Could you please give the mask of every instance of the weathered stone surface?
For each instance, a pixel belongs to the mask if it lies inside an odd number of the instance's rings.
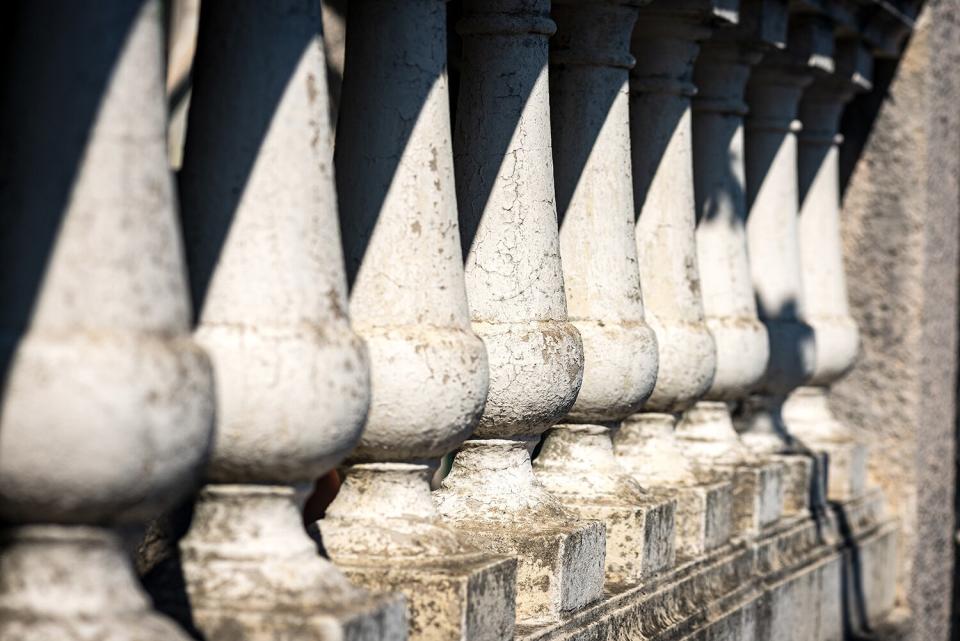
[[[625,421],[614,437],[614,452],[619,464],[644,485],[657,488],[659,492],[671,495],[676,500],[676,515],[674,519],[676,552],[679,557],[692,558],[727,542],[732,534],[733,512],[733,487],[731,481],[714,478],[710,480],[698,478],[674,435],[675,418],[671,414],[648,412],[633,415]]]
[[[728,468],[733,477],[734,489],[733,494],[735,531],[740,534],[754,536],[766,527],[775,524],[783,514],[785,477],[785,466],[775,461],[768,461],[754,465],[744,465]]]
[[[305,534],[292,488],[283,486],[215,484],[204,487],[197,500],[189,533],[180,543],[180,558],[190,606],[178,613],[175,601],[166,607],[192,625],[211,641],[289,639],[293,641],[316,639],[343,639],[359,641],[398,640],[406,639],[406,608],[402,596],[372,596],[350,584],[336,567],[318,555],[316,546]]]
[[[729,540],[733,532],[733,485],[729,482],[717,482],[718,483],[687,486],[678,486],[670,488],[675,492],[677,504],[675,520],[676,528],[676,551],[678,558],[687,559],[697,558],[721,546]]]
[[[374,591],[402,593],[406,599],[410,621],[409,637],[420,639],[475,639],[479,641],[492,641],[511,638],[515,621],[516,560],[512,558],[499,559],[488,555],[462,555],[445,560],[429,556],[422,559],[394,560],[389,564],[378,563],[375,557],[354,561],[338,561],[338,565],[352,581]]]
[[[464,537],[442,523],[438,517],[430,492],[431,467],[417,464],[377,462],[350,466],[336,499],[317,524],[324,548],[347,575],[368,589],[394,591],[404,594],[409,605],[411,638],[430,640],[469,639],[493,640],[511,638],[515,619],[515,559],[482,553]]]
[[[606,533],[605,576],[608,583],[635,583],[674,564],[675,557],[675,515],[677,504],[672,492],[663,490],[654,492],[643,489],[636,481],[625,473],[615,458],[608,428],[598,425],[556,425],[547,435],[533,468],[538,480],[571,511],[582,519],[604,522]]]

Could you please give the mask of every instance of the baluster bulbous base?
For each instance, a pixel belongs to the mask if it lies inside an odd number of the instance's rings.
[[[352,581],[376,592],[402,592],[418,618],[411,638],[437,640],[455,638],[470,641],[500,641],[513,638],[516,559],[481,552],[440,519],[430,493],[431,465],[403,463],[364,463],[345,468],[346,477],[337,496],[318,525],[325,549]]]
[[[189,641],[190,637],[169,620],[151,611],[149,599],[140,586],[119,536],[110,530],[92,527],[43,525],[12,528],[0,534],[0,641],[85,641],[91,639],[106,641]]]
[[[646,490],[621,468],[614,455],[610,427],[596,424],[565,424],[553,427],[547,434],[542,450],[533,465],[537,479],[566,507],[583,520],[601,520],[606,526],[606,577],[608,583],[635,583],[673,566],[676,558],[674,540],[676,501],[669,489],[655,493]]]
[[[783,410],[786,398],[782,396],[752,396],[744,403],[741,414],[737,417],[737,427],[745,444],[762,459],[775,460],[784,464],[784,515],[810,514],[811,508],[821,513],[826,510],[826,478],[827,461],[825,456],[808,447],[790,433],[784,420]]]
[[[847,501],[863,496],[866,490],[866,470],[868,455],[868,446],[857,438],[833,415],[828,403],[828,389],[824,387],[802,387],[791,393],[783,407],[783,416],[789,430],[810,449],[823,454],[827,461],[826,476],[827,499],[838,501]]]
[[[477,439],[467,441],[457,454],[451,472],[434,495],[440,513],[477,545],[493,553],[517,555],[517,616],[519,622],[527,624],[555,622],[565,613],[577,610],[601,598],[604,579],[605,543],[603,523],[593,521],[580,521],[542,486],[533,473],[529,451],[537,441],[530,439]]]
[[[731,537],[733,489],[731,481],[722,479],[704,480],[699,478],[677,439],[675,431],[677,420],[673,414],[650,412],[632,416],[625,420],[614,436],[614,450],[617,461],[629,475],[647,487],[661,488],[672,493],[677,501],[675,518],[676,540],[676,556],[682,559],[695,558],[726,543]]]
[[[407,622],[403,598],[396,596],[372,596],[352,585],[334,565],[319,555],[303,526],[292,486],[239,485],[208,485],[199,494],[189,532],[179,545],[191,620],[207,641],[271,641],[278,639],[377,641],[406,639]]]
[[[701,401],[685,412],[676,432],[686,454],[693,460],[696,475],[703,480],[720,479],[733,480],[734,530],[741,535],[753,536],[763,529],[777,522],[783,513],[784,498],[783,491],[785,469],[781,462],[759,457],[744,445],[734,427],[729,407],[723,401]]]

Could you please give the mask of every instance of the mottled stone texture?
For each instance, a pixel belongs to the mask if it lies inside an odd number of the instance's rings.
[[[898,603],[912,610],[908,630],[891,637],[929,641],[947,639],[950,613],[953,527],[956,332],[958,183],[960,136],[960,3],[956,0],[928,1],[900,64],[878,60],[876,89],[855,101],[848,110],[843,128],[848,140],[841,166],[849,178],[844,199],[843,236],[853,315],[862,331],[862,357],[853,372],[834,389],[833,410],[850,426],[863,431],[871,444],[869,476],[883,487],[893,512],[902,519]],[[869,131],[862,129],[879,109]]]

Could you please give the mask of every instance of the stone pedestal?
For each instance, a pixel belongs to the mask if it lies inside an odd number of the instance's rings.
[[[433,468],[423,465],[396,463],[366,463],[351,466],[337,497],[320,523],[324,546],[335,551],[337,563],[352,580],[371,589],[383,592],[397,591],[406,595],[411,621],[410,637],[426,639],[467,639],[490,640],[511,638],[514,621],[516,560],[483,553],[438,521],[429,489]]]
[[[456,456],[451,472],[436,495],[440,511],[473,542],[493,552],[518,555],[517,580],[517,614],[520,621],[528,624],[554,621],[597,600],[604,579],[605,545],[604,527],[601,522],[579,520],[540,485],[533,475],[527,443],[516,440],[485,439],[481,442],[467,441]]]
[[[695,558],[726,543],[731,537],[733,522],[733,485],[731,480],[718,477],[711,479],[696,475],[692,466],[674,437],[674,416],[666,414],[645,413],[629,417],[615,434],[614,447],[617,460],[642,484],[671,492],[677,503],[675,520],[677,556],[686,559]]]

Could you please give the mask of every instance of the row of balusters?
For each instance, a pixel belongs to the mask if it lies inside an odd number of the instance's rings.
[[[161,4],[154,0],[106,0],[95,7],[38,1],[5,10],[4,89],[0,103],[0,376],[0,516],[7,525],[0,574],[0,639],[29,639],[82,624],[117,633],[180,637],[170,622],[151,613],[115,532],[141,525],[190,496],[187,530],[150,565],[162,609],[208,639],[300,638],[345,630],[350,638],[402,638],[408,627],[416,638],[510,638],[515,625],[554,622],[602,598],[604,583],[634,584],[724,543],[740,526],[711,541],[707,494],[774,455],[853,441],[825,407],[826,388],[853,364],[858,336],[847,307],[839,229],[838,122],[846,101],[868,86],[870,47],[853,36],[835,40],[829,19],[810,14],[787,16],[786,1],[742,2],[739,19],[721,3],[497,1],[463,0],[453,33],[441,0],[350,0],[337,127],[331,127],[320,6],[315,0],[202,4],[181,168],[169,171]],[[330,563],[300,523],[303,489],[339,465],[345,481],[313,531]],[[460,45],[452,119],[447,38]],[[701,523],[684,522],[677,504],[701,496]],[[437,460],[455,451],[451,470],[431,494]],[[730,407],[745,406],[735,431]]]

